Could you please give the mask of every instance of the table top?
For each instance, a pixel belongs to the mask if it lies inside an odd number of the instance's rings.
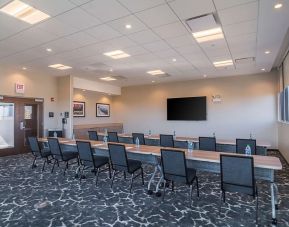
[[[199,142],[199,138],[195,137],[194,137],[176,136],[176,141],[186,141]],[[230,140],[220,139],[216,139],[216,143],[218,144],[231,145],[236,145],[236,140]],[[263,141],[255,141],[257,142],[257,146],[262,147],[271,147],[271,144],[267,142]],[[160,135],[158,134],[154,134],[152,135],[145,135],[143,136],[147,139],[160,139]],[[131,138],[132,136],[132,134],[128,133],[118,133],[118,136],[121,137]],[[105,134],[103,133],[97,133],[102,136]]]
[[[220,154],[228,154],[228,153],[212,151],[194,150],[190,152],[186,149],[174,148],[167,148],[165,149],[182,150],[186,155],[186,159],[191,160],[202,161],[214,163],[220,163]],[[252,155],[254,162],[254,166],[260,168],[270,169],[277,170],[282,170],[282,165],[279,158],[271,156]],[[151,155],[160,156],[161,154],[161,149],[164,147],[155,146],[141,145],[137,148],[134,144],[130,144],[118,143],[125,145],[128,152]],[[107,146],[100,141],[80,140],[83,141],[89,141],[92,147],[105,150],[109,150]],[[59,138],[59,141],[61,144],[75,146],[76,144],[75,140],[72,140],[63,138]],[[46,142],[48,138],[39,138],[39,142]],[[234,154],[232,155],[246,156],[242,154]]]

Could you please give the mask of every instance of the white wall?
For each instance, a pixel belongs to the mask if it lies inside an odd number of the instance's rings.
[[[277,72],[263,74],[210,79],[194,80],[190,81],[129,87],[122,88],[122,96],[114,98],[113,103],[117,121],[124,123],[124,132],[130,132],[135,131],[146,132],[150,129],[154,133],[171,133],[175,130],[178,135],[209,136],[216,132],[216,137],[225,139],[248,138],[250,133],[259,140],[271,142],[273,148],[277,148]],[[207,121],[166,121],[166,102],[167,98],[178,97],[190,97],[193,96],[207,96]],[[221,95],[223,101],[219,104],[213,104],[211,100],[211,95]]]
[[[17,70],[9,69],[11,70],[0,68],[0,95],[12,96],[27,97],[40,98],[44,98],[44,130],[57,127],[57,115],[56,113],[54,118],[48,118],[48,112],[53,112],[57,113],[57,83],[57,78],[52,76],[46,75],[28,70],[27,71]],[[25,85],[25,95],[20,95],[15,93],[15,82],[22,83]],[[54,97],[56,101],[51,103],[50,99],[52,97]]]
[[[73,100],[74,101],[80,101],[85,102],[85,117],[74,117],[73,119],[74,125],[99,124],[97,123],[114,123],[113,118],[114,114],[117,114],[113,111],[112,100],[112,96],[106,95],[98,92],[88,91],[89,90],[83,91],[79,89],[74,89]],[[110,104],[110,110],[111,112],[110,117],[96,117],[96,103],[103,103]]]

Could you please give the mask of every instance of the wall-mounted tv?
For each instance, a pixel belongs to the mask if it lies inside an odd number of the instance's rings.
[[[207,109],[206,98],[207,97],[204,96],[200,97],[194,97],[172,98],[168,98],[167,101],[167,120],[174,120],[195,121],[202,121],[207,119]]]

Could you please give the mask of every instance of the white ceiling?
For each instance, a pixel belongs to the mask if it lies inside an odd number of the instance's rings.
[[[162,82],[202,78],[204,74],[213,77],[259,73],[263,67],[269,72],[273,67],[289,25],[289,1],[282,0],[283,7],[279,10],[274,9],[275,0],[151,0],[21,0],[50,15],[50,19],[35,25],[31,25],[0,12],[0,67],[10,67],[16,70],[22,70],[22,67],[26,67],[28,71],[40,71],[50,75],[65,75],[69,74],[87,78],[96,79],[102,76],[113,75],[120,75],[126,77],[127,79],[108,82],[115,85],[124,86],[151,83],[151,81]],[[218,19],[224,31],[225,39],[199,44],[194,39],[184,20],[209,13],[214,13]],[[216,69],[211,62],[232,59],[245,58],[247,57],[255,57],[256,61],[252,63],[233,66],[221,69]],[[132,56],[128,58],[115,60],[103,55],[102,53],[121,49]],[[164,78],[158,78],[148,75],[146,71],[160,69],[171,75]],[[58,63],[71,66],[70,70],[61,71],[49,68],[48,65]],[[0,0],[0,7],[11,1],[9,0]],[[271,54],[265,55],[264,50],[270,50]],[[125,24],[130,24],[132,28],[126,29]],[[51,48],[53,52],[47,52],[45,48]],[[175,63],[171,59],[176,59]],[[113,72],[108,71],[113,68]]]

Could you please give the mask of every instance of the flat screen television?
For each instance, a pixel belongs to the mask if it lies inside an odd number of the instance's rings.
[[[200,97],[191,97],[175,98],[171,98],[167,99],[167,120],[174,120],[195,121],[202,121],[207,119],[207,111],[206,98],[207,97],[204,96]]]

